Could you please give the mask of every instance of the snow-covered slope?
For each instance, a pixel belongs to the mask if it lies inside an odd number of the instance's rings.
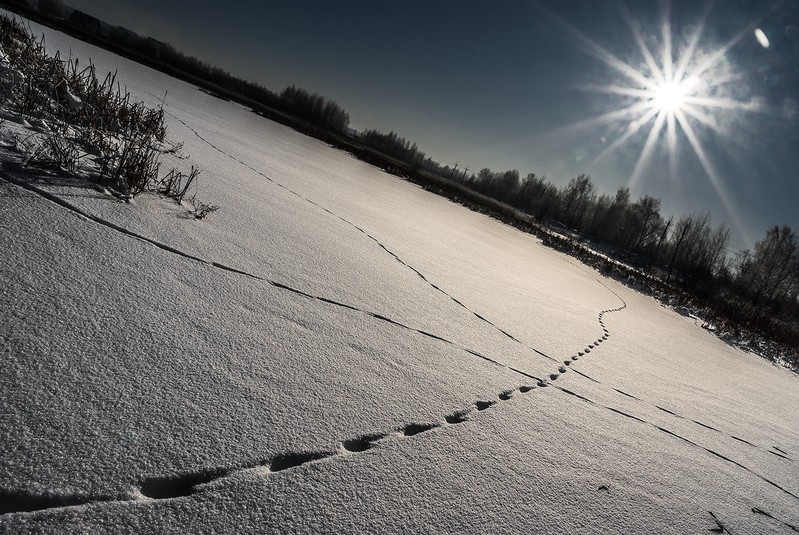
[[[787,533],[799,524],[799,379],[757,357],[729,348],[693,322],[539,244],[536,239],[384,173],[341,152],[151,70],[40,27],[49,47],[94,60],[100,72],[116,69],[134,95],[155,106],[166,94],[169,134],[202,170],[201,195],[222,208],[199,222],[165,199],[141,196],[132,204],[120,203],[76,180],[0,169],[0,337],[0,532],[385,532],[698,533],[723,526],[731,533]]]

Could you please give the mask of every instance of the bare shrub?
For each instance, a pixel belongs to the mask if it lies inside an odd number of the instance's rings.
[[[47,133],[26,153],[25,164],[29,165],[34,162],[38,165],[68,172],[74,174],[78,172],[86,155],[74,141],[67,134],[67,128],[62,126]]]
[[[163,177],[159,181],[158,191],[163,194],[181,203],[201,171],[192,165],[190,173],[185,174],[180,171],[173,169]]]
[[[209,214],[219,209],[219,206],[215,205],[211,205],[201,201],[198,201],[194,195],[190,201],[194,209],[194,217],[197,219],[203,219]]]

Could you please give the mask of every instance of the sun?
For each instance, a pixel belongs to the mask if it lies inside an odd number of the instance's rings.
[[[650,108],[659,115],[664,114],[672,116],[679,114],[692,113],[691,102],[697,103],[697,96],[702,85],[700,77],[688,77],[680,79],[672,74],[671,80],[668,73],[662,72],[655,79],[650,81],[650,87],[640,98],[647,102]]]
[[[673,113],[681,109],[686,102],[686,97],[688,93],[686,84],[682,83],[667,82],[656,87],[652,92],[652,97],[650,101],[651,105],[660,112]]]
[[[621,3],[620,8],[636,46],[630,61],[626,61],[570,25],[550,11],[542,8],[586,53],[603,63],[613,75],[612,82],[605,84],[592,83],[581,86],[584,91],[608,95],[610,111],[563,127],[564,131],[581,131],[594,126],[605,128],[608,133],[601,136],[602,148],[592,159],[592,164],[625,147],[642,146],[626,185],[633,191],[650,169],[655,155],[668,155],[668,175],[675,184],[680,178],[678,167],[683,160],[681,147],[687,144],[716,192],[729,218],[741,236],[748,235],[739,216],[740,211],[734,202],[703,143],[708,139],[731,135],[726,124],[737,113],[757,112],[759,108],[755,101],[736,100],[736,83],[740,76],[729,59],[728,52],[752,32],[763,19],[777,8],[779,1],[721,45],[709,46],[702,44],[705,25],[711,13],[710,3],[690,32],[673,34],[671,26],[670,1],[663,0],[658,27],[646,27],[634,18]],[[768,47],[768,41],[763,30],[753,32],[761,46]],[[636,139],[644,141],[641,146]]]

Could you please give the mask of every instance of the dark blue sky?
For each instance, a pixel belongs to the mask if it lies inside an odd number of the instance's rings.
[[[580,0],[487,2],[444,0],[429,2],[319,1],[219,2],[176,0],[72,0],[72,5],[105,20],[163,40],[188,53],[278,91],[293,83],[334,99],[350,112],[353,127],[392,130],[414,141],[432,157],[444,163],[534,172],[560,185],[582,171],[592,176],[600,192],[611,193],[629,183],[634,196],[648,193],[662,198],[665,215],[706,211],[733,230],[732,250],[752,245],[771,224],[787,223],[799,230],[799,114],[799,1],[724,0],[712,3],[673,0],[665,18],[664,2],[643,0],[623,2]],[[702,99],[683,112],[690,133],[675,119],[674,144],[668,142],[668,119],[650,144],[650,158],[638,162],[656,118],[635,126],[645,109],[612,120],[585,123],[588,119],[652,99],[608,92],[608,87],[641,90],[641,82],[608,65],[609,54],[651,79],[656,77],[634,35],[635,26],[659,69],[664,71],[662,20],[669,20],[674,63],[684,56],[693,35],[699,36],[688,72],[712,58],[690,95]],[[758,27],[769,40],[765,49],[754,34]],[[615,140],[633,129],[634,133],[609,151]]]

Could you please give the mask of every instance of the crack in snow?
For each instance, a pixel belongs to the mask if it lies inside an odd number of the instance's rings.
[[[595,401],[559,386],[553,385],[555,389],[567,394],[578,398],[595,406],[603,408],[632,420],[651,426],[690,445],[702,450],[720,459],[739,467],[763,481],[795,499],[799,500],[799,496],[739,462],[709,448],[701,445],[666,428],[643,419],[618,409]]]
[[[431,281],[419,270],[405,261],[374,236],[356,224],[337,214],[325,207],[293,190],[249,164],[220,148],[201,135],[198,131],[174,114],[164,110],[166,114],[170,116],[190,130],[195,136],[221,154],[236,162],[280,188],[294,195],[304,201],[322,210],[358,231],[378,245],[381,249],[391,256],[399,263],[413,272],[432,288],[446,296],[459,306],[478,319],[488,325],[516,343],[542,357],[554,361],[558,360],[533,347],[526,344],[482,315],[471,309],[461,301]]]

